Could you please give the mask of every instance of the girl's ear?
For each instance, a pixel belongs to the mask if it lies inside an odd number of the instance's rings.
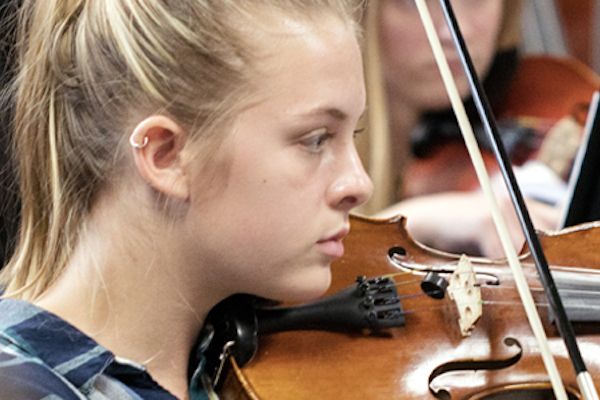
[[[181,153],[187,138],[187,132],[169,117],[154,115],[145,119],[136,126],[130,137],[130,142],[136,167],[142,178],[155,189],[164,195],[182,200],[187,200],[189,196],[188,178],[182,165]]]

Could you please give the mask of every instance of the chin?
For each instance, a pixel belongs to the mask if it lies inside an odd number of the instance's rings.
[[[272,296],[266,296],[276,301],[291,302],[305,302],[316,299],[324,294],[331,284],[331,269],[320,266],[310,273],[303,273],[302,276],[296,276],[273,291]]]

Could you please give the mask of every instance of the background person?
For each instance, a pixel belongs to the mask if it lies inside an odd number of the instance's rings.
[[[370,201],[361,208],[361,212],[387,217],[401,213],[407,217],[409,231],[416,239],[441,250],[498,256],[503,253],[482,194],[479,190],[463,191],[446,186],[443,178],[438,182],[433,182],[414,173],[415,152],[429,152],[440,138],[439,147],[444,146],[445,136],[463,142],[436,64],[414,1],[402,0],[380,0],[371,3],[367,18],[366,69],[368,87],[369,109],[367,134],[358,137],[361,156],[374,183],[375,191]],[[493,105],[501,104],[518,65],[519,20],[521,3],[517,0],[460,0],[452,4],[479,76],[484,76],[484,85]],[[448,28],[439,5],[430,4],[430,11],[461,95],[468,101],[470,91]],[[537,229],[551,229],[556,227],[559,210],[539,202],[529,201]],[[509,217],[509,227],[516,246],[521,247],[522,235],[507,194],[500,194],[500,205]],[[466,101],[471,116],[477,116],[472,102]]]

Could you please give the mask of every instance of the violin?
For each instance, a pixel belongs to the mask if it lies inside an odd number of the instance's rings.
[[[502,133],[513,165],[520,165],[529,160],[537,160],[548,166],[559,176],[566,179],[580,143],[588,106],[594,92],[600,88],[600,76],[578,60],[544,55],[525,57],[521,60],[504,99],[495,112],[504,129]],[[461,191],[472,190],[477,187],[477,179],[460,135],[455,137],[434,140],[428,144],[428,150],[408,163],[404,176],[402,192],[404,196],[409,197],[445,191]],[[498,171],[497,163],[491,150],[484,147],[483,156],[488,171]]]
[[[391,277],[395,282],[403,316],[402,326],[366,333],[350,333],[326,331],[290,331],[261,336],[255,358],[242,368],[233,360],[220,395],[225,399],[411,399],[552,399],[552,390],[509,269],[504,261],[473,257],[467,261],[472,267],[472,284],[460,284],[480,293],[481,314],[469,320],[467,311],[460,309],[464,299],[457,301],[424,289],[432,285],[445,292],[444,285],[435,283],[452,281],[465,257],[431,249],[413,240],[405,228],[405,218],[378,220],[352,216],[351,221],[352,231],[345,240],[347,254],[332,265],[333,281],[329,293],[336,293],[351,284],[358,275]],[[600,383],[600,286],[600,254],[596,250],[600,245],[600,222],[568,229],[556,234],[539,236],[569,317],[574,326],[588,368],[596,384]],[[525,247],[520,256],[569,398],[580,399],[574,372],[563,343],[559,337],[529,254]],[[467,313],[466,326],[460,317]],[[434,281],[427,277],[435,274]]]

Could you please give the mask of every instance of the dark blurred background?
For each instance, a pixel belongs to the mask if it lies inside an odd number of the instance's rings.
[[[18,210],[18,190],[16,185],[10,140],[12,103],[8,94],[8,85],[12,76],[13,54],[15,31],[14,23],[15,15],[20,0],[0,0],[0,123],[0,266],[4,265],[13,248],[17,230]]]

